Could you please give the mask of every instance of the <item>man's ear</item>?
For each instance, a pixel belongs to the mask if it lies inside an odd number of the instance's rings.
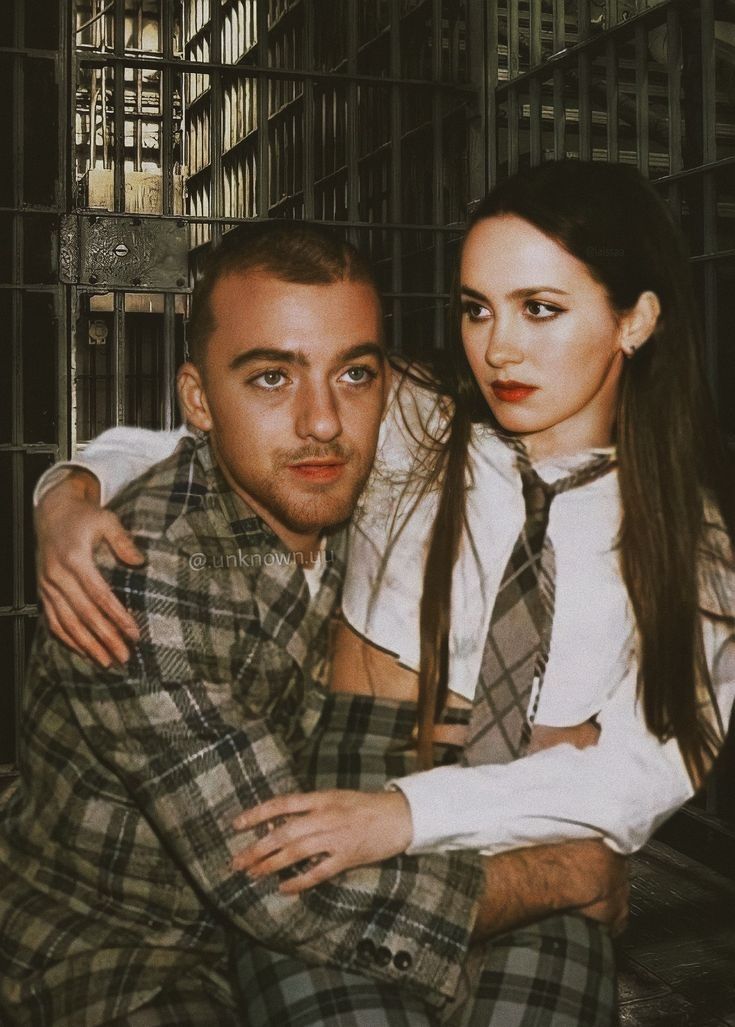
[[[197,366],[191,362],[187,362],[180,367],[177,376],[177,389],[184,419],[189,424],[205,432],[209,432],[213,426],[200,371]]]
[[[620,325],[620,348],[625,356],[629,358],[649,340],[655,330],[661,311],[660,303],[656,294],[650,290],[642,293],[633,307],[623,315]]]

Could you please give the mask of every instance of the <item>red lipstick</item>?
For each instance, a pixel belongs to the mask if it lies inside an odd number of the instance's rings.
[[[497,380],[491,383],[491,387],[496,397],[506,402],[514,403],[522,401],[536,391],[538,387],[511,380]]]

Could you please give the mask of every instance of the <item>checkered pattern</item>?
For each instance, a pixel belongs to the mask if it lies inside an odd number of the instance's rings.
[[[366,977],[327,967],[310,966],[292,957],[255,946],[243,946],[238,961],[238,977],[245,999],[243,1003],[248,1027],[389,1027],[433,1027],[436,1022],[428,1006],[418,997],[396,987],[370,980]]]
[[[530,926],[510,932],[474,950],[466,964],[462,983],[455,1000],[445,1010],[442,1017],[443,1027],[606,1027],[618,1024],[614,951],[609,935],[601,925],[578,915],[555,915]]]
[[[328,626],[344,573],[339,540],[313,603],[301,569],[288,559],[262,559],[268,554],[288,555],[276,538],[227,487],[212,462],[206,440],[185,441],[173,457],[156,466],[119,497],[114,507],[147,555],[143,568],[126,568],[107,561],[104,571],[118,596],[135,615],[143,637],[127,665],[104,671],[68,650],[39,626],[24,697],[20,785],[0,814],[0,1021],[19,1027],[93,1027],[129,1017],[182,981],[201,982],[201,998],[234,1010],[232,991],[219,965],[227,947],[225,928],[257,937],[265,945],[292,949],[305,959],[363,970],[355,954],[356,938],[412,953],[411,969],[374,966],[368,972],[387,981],[398,979],[435,996],[456,986],[481,881],[477,857],[405,859],[380,868],[361,868],[298,899],[280,895],[273,882],[255,883],[229,869],[230,857],[250,840],[230,829],[235,814],[274,794],[299,789],[301,782],[292,754],[303,746],[325,685]],[[297,716],[305,691],[308,699],[304,719]]]
[[[108,1027],[242,1027],[242,1018],[237,1012],[225,1005],[220,1004],[214,997],[206,995],[200,982],[185,980],[158,994],[152,1002],[124,1017],[115,1021]]]
[[[530,465],[524,450],[519,448],[517,462],[521,475],[526,512],[526,519],[501,580],[483,653],[480,673],[465,751],[465,759],[470,764],[506,762],[522,754],[529,740],[549,649],[554,606],[555,561],[552,543],[546,534],[552,498],[562,492],[586,484],[611,470],[615,463],[609,455],[597,457],[570,475],[550,484],[545,482]],[[533,711],[527,713],[533,682],[537,676],[539,683]]]
[[[370,984],[342,971],[315,967],[272,951],[240,945],[236,958],[243,1009],[251,1027],[318,1027],[387,1027],[416,1024],[425,1027],[533,1027],[611,1027],[615,1022],[615,969],[611,942],[604,928],[579,916],[554,916],[474,948],[463,963],[457,994],[440,1010],[424,1005],[404,989]],[[414,703],[378,701],[369,696],[340,694],[328,697],[322,725],[312,741],[310,767],[314,787],[381,788],[387,779],[414,771],[415,753],[411,737],[417,713]],[[382,953],[362,946],[359,951],[366,967],[378,959],[395,959],[398,954],[386,947]],[[456,762],[459,752],[456,746],[442,745],[435,749],[437,763]],[[469,719],[469,710],[448,710],[443,719],[461,723]]]

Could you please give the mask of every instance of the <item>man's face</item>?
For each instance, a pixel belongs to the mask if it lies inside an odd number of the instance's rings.
[[[262,270],[226,276],[216,284],[211,300],[215,327],[208,340],[203,370],[203,400],[211,421],[210,438],[219,464],[230,483],[285,541],[293,541],[348,520],[372,466],[387,387],[387,370],[381,339],[381,310],[374,288],[363,282],[341,281],[323,285],[304,285],[285,282]]]

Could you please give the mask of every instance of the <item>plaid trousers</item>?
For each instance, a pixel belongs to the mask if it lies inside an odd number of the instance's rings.
[[[474,947],[464,968],[457,996],[441,1010],[423,1003],[420,996],[336,968],[310,966],[290,956],[244,942],[237,943],[234,953],[244,1021],[250,1027],[443,1027],[609,1027],[617,1023],[614,953],[607,929],[577,914],[555,915]],[[310,753],[308,777],[315,788],[380,788],[387,779],[415,771],[415,756],[410,738],[415,722],[414,704],[377,701],[371,697],[339,694],[330,697]],[[437,746],[436,763],[455,762],[458,750],[449,746]]]

